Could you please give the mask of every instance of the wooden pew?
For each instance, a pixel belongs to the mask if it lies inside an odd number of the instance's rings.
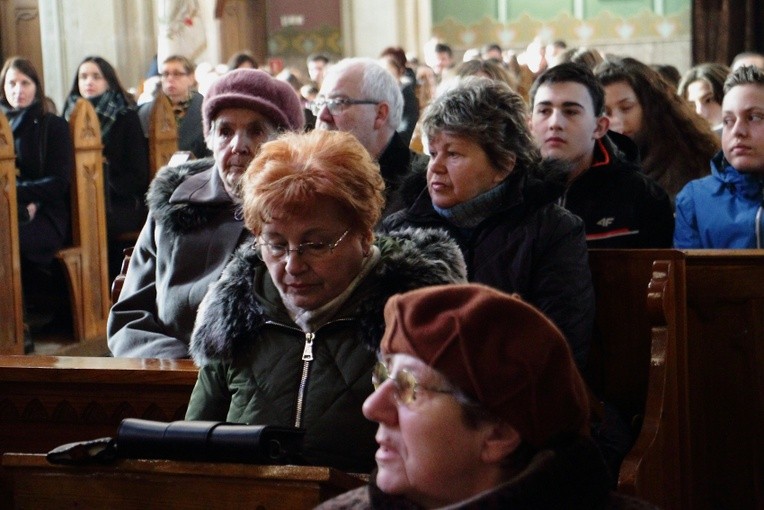
[[[164,94],[158,94],[157,98],[154,100],[150,116],[148,139],[149,143],[150,169],[150,178],[153,179],[159,169],[168,164],[172,155],[178,150],[177,137],[178,139],[177,125],[170,101]]]
[[[197,369],[191,360],[177,360],[36,356],[0,356],[0,453],[9,452],[44,453],[57,446],[65,443],[115,435],[122,418],[132,417],[163,421],[183,419],[191,392],[196,381]],[[10,484],[5,474],[0,468],[0,502],[9,500]]]
[[[175,360],[48,356],[0,356],[0,436],[0,452],[10,451],[40,453],[67,442],[114,435],[122,418],[133,417],[163,421],[183,419],[189,398],[196,380],[197,369],[191,360]]]
[[[158,509],[238,508],[243,507],[276,510],[308,510],[325,500],[364,484],[362,479],[330,468],[306,466],[264,466],[237,464],[136,460],[123,460],[108,466],[59,466],[48,464],[43,455],[5,454],[3,458],[3,469],[9,471],[14,483],[13,508],[79,508],[112,510],[129,509]]]
[[[641,497],[666,509],[764,508],[764,374],[764,250],[623,250],[591,250],[590,260],[597,298],[597,332],[587,379],[610,400],[637,414],[642,409],[642,426],[635,445],[623,463],[619,475],[619,490]],[[645,300],[638,298],[639,288],[648,280]]]
[[[686,274],[687,315],[686,406],[689,424],[691,498],[687,508],[699,509],[734,508],[764,508],[764,250],[694,250],[685,252]]]
[[[683,428],[685,417],[678,412],[678,367],[682,354],[678,349],[678,338],[682,338],[684,329],[682,309],[684,298],[683,272],[684,256],[679,250],[590,250],[589,255],[597,306],[592,350],[586,376],[594,391],[622,411],[639,433],[635,445],[623,461],[618,479],[618,490],[647,500],[663,508],[686,508],[687,496],[682,477],[687,448],[682,448],[679,430]]]
[[[641,424],[639,435],[619,474],[619,490],[639,496],[664,508],[764,508],[761,485],[764,376],[764,251],[592,250],[589,255],[597,301],[596,333],[587,378],[595,389]],[[139,416],[166,421],[178,417],[160,406],[123,404],[141,398],[158,398],[155,389],[140,390],[140,374],[134,387],[121,393],[120,404],[110,400],[126,372],[111,374],[122,363],[139,363],[131,369],[151,371],[156,360],[94,360],[90,363],[106,363],[100,371],[82,371],[67,363],[77,358],[52,358],[54,367],[34,367],[35,377],[17,364],[29,357],[0,357],[0,431],[0,451],[42,452],[64,442],[112,435],[120,419],[128,415],[115,410],[130,408]],[[196,375],[191,362],[182,398],[176,395],[175,405],[185,406]],[[165,362],[171,373],[184,362]],[[70,402],[81,402],[83,411],[72,411]],[[156,381],[165,377],[160,368]],[[88,430],[86,423],[99,424]]]
[[[63,263],[68,280],[73,313],[73,325],[75,340],[80,343],[98,342],[105,346],[106,323],[110,306],[108,271],[108,256],[104,191],[103,160],[99,121],[93,108],[87,100],[79,99],[73,110],[69,121],[75,152],[75,165],[72,183],[72,197],[73,245],[60,251],[56,256]]]
[[[127,271],[134,247],[130,247],[123,250],[124,257],[121,265],[120,272],[115,278],[111,286],[111,296],[112,304],[116,303],[118,300],[122,290],[126,276]]]
[[[23,317],[18,230],[18,214],[16,192],[16,178],[15,155],[12,133],[6,117],[0,112],[0,246],[0,287],[2,294],[0,301],[0,354],[23,354]]]

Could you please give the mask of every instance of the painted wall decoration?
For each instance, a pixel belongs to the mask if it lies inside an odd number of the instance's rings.
[[[268,42],[270,55],[291,56],[304,56],[318,52],[333,55],[342,55],[342,49],[341,34],[339,28],[335,27],[324,26],[313,30],[306,30],[296,27],[286,27],[270,35]]]
[[[268,48],[269,54],[274,56],[303,58],[312,53],[321,52],[337,57],[342,55],[343,48],[341,34],[341,5],[340,0],[323,0],[319,2],[306,2],[302,0],[267,0]]]
[[[486,16],[474,23],[465,23],[450,16],[433,24],[433,35],[460,49],[478,47],[484,44],[496,42],[504,48],[516,48],[523,47],[537,37],[546,42],[558,39],[564,40],[571,46],[579,46],[644,42],[660,40],[666,41],[691,37],[691,21],[689,7],[668,15],[660,15],[648,10],[643,10],[631,16],[617,15],[605,9],[595,16],[585,19],[581,19],[567,12],[558,13],[553,18],[545,19],[535,18],[526,13],[505,22]]]
[[[202,14],[198,0],[164,0],[158,4],[159,8],[157,21],[159,25],[158,50],[158,58],[160,62],[167,56],[175,54],[183,54],[195,61],[207,49],[207,39]]]

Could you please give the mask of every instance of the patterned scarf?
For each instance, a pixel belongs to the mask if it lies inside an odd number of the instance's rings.
[[[503,202],[508,191],[509,186],[508,179],[506,179],[495,187],[467,201],[446,209],[437,207],[433,203],[433,207],[439,215],[454,225],[460,228],[473,228],[480,224],[481,222],[495,213]]]
[[[173,111],[177,125],[180,126],[182,121],[185,116],[187,111],[190,106],[192,97],[189,95],[188,99],[184,101],[177,103],[172,103]]]
[[[128,108],[128,103],[122,95],[112,90],[108,90],[101,95],[89,99],[95,110],[100,123],[102,141],[106,140],[109,132],[117,117],[124,109]],[[82,96],[72,94],[67,99],[64,109],[64,116],[68,122],[76,101]]]

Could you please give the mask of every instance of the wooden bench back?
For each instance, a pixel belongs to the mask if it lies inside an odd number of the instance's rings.
[[[682,508],[681,459],[682,451],[679,445],[680,418],[677,413],[677,377],[678,367],[677,338],[681,336],[683,329],[681,309],[683,300],[683,254],[675,250],[590,250],[589,255],[597,306],[593,344],[586,377],[597,394],[617,407],[639,432],[635,445],[622,464],[618,485],[620,491],[642,497],[664,508]]]
[[[74,174],[72,180],[72,227],[73,243],[72,247],[61,250],[57,255],[64,265],[68,278],[73,311],[73,321],[76,340],[82,342],[102,340],[105,336],[107,318],[110,305],[108,270],[108,253],[106,229],[105,186],[102,149],[99,120],[91,104],[87,100],[81,99],[76,103],[69,120],[75,155]]]
[[[18,215],[16,189],[16,170],[14,145],[12,133],[6,117],[0,111],[0,246],[0,287],[3,295],[0,301],[0,354],[23,354],[23,318],[18,229]]]
[[[689,442],[690,456],[691,499],[687,508],[764,508],[764,250],[693,250],[686,252],[686,303],[687,323],[686,396],[685,404],[689,429],[686,433]]]
[[[122,418],[132,417],[162,421],[183,420],[198,370],[191,360],[174,360],[52,356],[0,356],[0,430],[0,453],[11,451],[41,453],[63,443],[115,435]]]
[[[170,101],[164,94],[158,94],[156,99],[154,100],[150,116],[148,139],[149,139],[150,173],[150,177],[152,180],[157,171],[168,163],[173,154],[178,150],[178,132],[177,125]]]
[[[0,454],[7,452],[21,452],[44,453],[57,446],[71,442],[115,436],[122,419],[130,417],[161,421],[182,420],[197,376],[197,369],[191,360],[136,359],[56,356],[0,356]],[[11,485],[7,471],[0,465],[0,508],[5,508],[4,503],[10,502]]]

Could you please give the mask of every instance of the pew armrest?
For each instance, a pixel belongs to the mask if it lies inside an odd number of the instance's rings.
[[[676,338],[678,328],[676,294],[676,261],[659,260],[654,262],[652,276],[647,289],[647,307],[650,326],[651,356],[648,377],[648,385],[643,424],[635,444],[624,460],[619,473],[618,491],[637,496],[651,494],[650,500],[666,508],[677,508],[680,484],[679,447],[677,405],[678,394]]]

